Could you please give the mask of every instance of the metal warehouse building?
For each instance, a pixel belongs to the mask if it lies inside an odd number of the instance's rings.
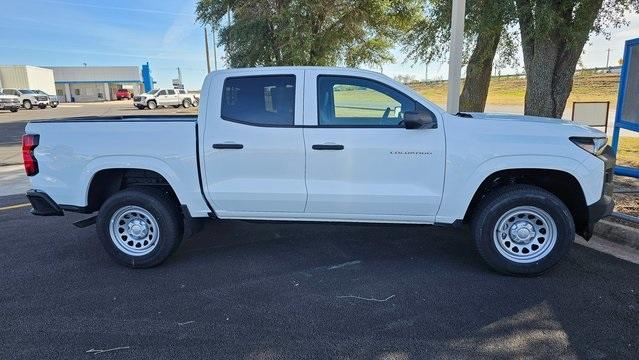
[[[138,94],[142,93],[143,85],[140,72],[139,67],[135,66],[79,66],[77,67],[49,67],[53,72],[53,76],[55,80],[55,92],[61,101],[74,102],[86,102],[115,100],[115,94],[117,90],[123,88],[131,90],[134,94]]]
[[[56,88],[54,84],[54,74],[52,70],[46,68],[24,65],[4,65],[0,67],[0,88],[9,88],[24,89],[41,90],[49,94],[56,94]]]

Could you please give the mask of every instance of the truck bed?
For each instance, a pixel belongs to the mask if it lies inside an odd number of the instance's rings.
[[[42,176],[35,175],[31,178],[33,188],[46,188],[53,200],[62,205],[81,208],[86,206],[88,201],[87,196],[92,177],[102,169],[123,168],[151,169],[161,174],[172,186],[182,204],[190,204],[190,212],[209,212],[202,196],[199,177],[197,143],[197,116],[155,116],[92,117],[72,118],[30,122],[24,131],[29,134],[39,134],[39,144],[34,151]]]

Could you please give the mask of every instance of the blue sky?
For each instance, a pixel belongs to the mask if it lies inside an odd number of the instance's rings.
[[[172,79],[177,77],[177,66],[181,68],[185,84],[190,89],[198,89],[206,73],[203,30],[195,20],[194,12],[196,0],[163,0],[113,1],[108,2],[95,0],[30,0],[26,1],[2,1],[2,11],[0,15],[0,64],[24,64],[40,66],[79,66],[84,63],[95,66],[104,65],[140,65],[148,61],[151,65],[152,73],[159,86],[169,86]],[[610,41],[600,37],[592,38],[582,57],[583,64],[587,67],[605,66],[607,48],[612,48],[611,63],[616,64],[616,60],[622,56],[623,42],[627,39],[639,36],[639,16],[633,13],[629,17],[631,25],[614,31]],[[400,51],[395,49],[396,63],[383,66],[383,72],[388,75],[411,74],[419,78],[424,78],[425,68],[423,64],[406,63]],[[446,78],[447,65],[434,63],[428,69],[429,78]],[[223,67],[223,48],[217,48],[218,66]],[[511,73],[521,69],[510,69]]]

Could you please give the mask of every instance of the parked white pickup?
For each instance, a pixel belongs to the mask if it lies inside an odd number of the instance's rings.
[[[471,114],[448,114],[416,92],[383,75],[367,71],[342,68],[288,67],[215,71],[207,76],[202,89],[202,104],[198,117],[131,117],[29,122],[24,140],[25,166],[34,190],[27,194],[37,215],[62,215],[64,211],[97,212],[97,230],[104,247],[116,260],[137,268],[158,265],[179,246],[186,221],[195,217],[230,219],[363,222],[417,224],[470,224],[477,249],[484,260],[498,271],[513,274],[539,274],[554,265],[567,253],[577,233],[589,238],[594,223],[612,210],[611,184],[614,161],[603,132],[559,120],[526,116]],[[79,225],[91,224],[91,218]]]
[[[157,108],[159,106],[167,107],[172,106],[176,108],[182,106],[186,108],[198,105],[199,101],[198,97],[182,89],[155,89],[149,92],[138,95],[133,97],[134,105],[139,109],[147,108],[152,110]]]

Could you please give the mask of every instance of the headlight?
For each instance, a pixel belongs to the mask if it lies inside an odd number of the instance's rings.
[[[603,137],[603,138],[576,137],[571,137],[570,140],[575,144],[586,151],[596,156],[602,154],[605,149],[607,142],[607,138]]]

